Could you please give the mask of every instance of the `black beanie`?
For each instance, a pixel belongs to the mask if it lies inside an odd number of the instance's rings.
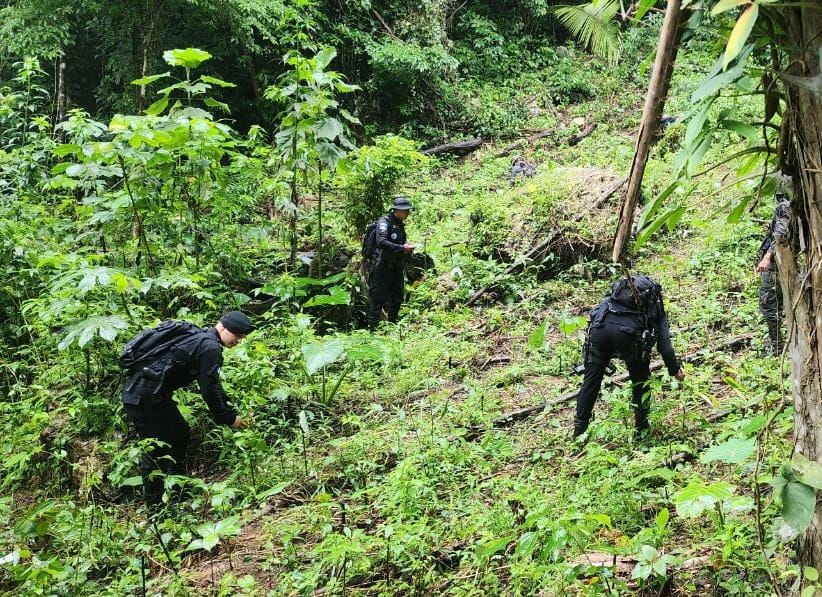
[[[240,336],[245,336],[254,330],[254,327],[248,317],[243,313],[239,311],[230,311],[223,316],[220,320],[224,327],[234,334]]]

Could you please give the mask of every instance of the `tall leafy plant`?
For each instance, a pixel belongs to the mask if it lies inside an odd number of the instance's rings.
[[[317,202],[318,262],[322,265],[323,241],[323,211],[322,195],[323,171],[333,172],[337,163],[353,145],[349,138],[348,127],[353,124],[359,124],[359,120],[341,106],[336,94],[352,92],[360,88],[344,82],[342,74],[327,69],[336,55],[336,49],[326,47],[311,58],[307,58],[298,53],[291,53],[285,56],[285,62],[289,69],[280,79],[277,85],[269,87],[265,92],[265,96],[283,106],[275,141],[279,154],[279,170],[290,179],[290,200],[287,205],[290,216],[290,258],[292,266],[296,266],[298,239],[297,225],[299,209],[299,197],[298,180],[300,173],[305,174],[314,166],[317,172],[320,191]],[[321,266],[318,273],[322,274]]]

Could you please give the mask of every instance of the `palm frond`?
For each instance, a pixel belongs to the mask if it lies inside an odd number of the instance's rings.
[[[613,64],[617,62],[619,51],[618,30],[613,18],[619,9],[619,0],[594,0],[589,3],[578,5],[556,7],[555,12],[560,21],[578,41],[591,49],[593,53],[606,59],[609,63]]]

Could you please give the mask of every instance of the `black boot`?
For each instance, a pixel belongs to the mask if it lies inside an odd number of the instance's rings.
[[[767,320],[769,341],[766,353],[770,356],[777,356],[781,355],[783,348],[782,344],[781,331],[779,321]]]

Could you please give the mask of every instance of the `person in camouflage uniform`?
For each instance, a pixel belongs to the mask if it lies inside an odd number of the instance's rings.
[[[790,215],[790,202],[789,193],[791,189],[790,178],[779,183],[776,194],[776,204],[773,216],[767,234],[760,247],[760,259],[755,269],[760,275],[759,306],[767,325],[769,339],[766,352],[773,356],[781,354],[783,345],[781,334],[781,318],[784,313],[779,275],[774,253],[776,244],[784,244],[787,240],[788,227]]]

